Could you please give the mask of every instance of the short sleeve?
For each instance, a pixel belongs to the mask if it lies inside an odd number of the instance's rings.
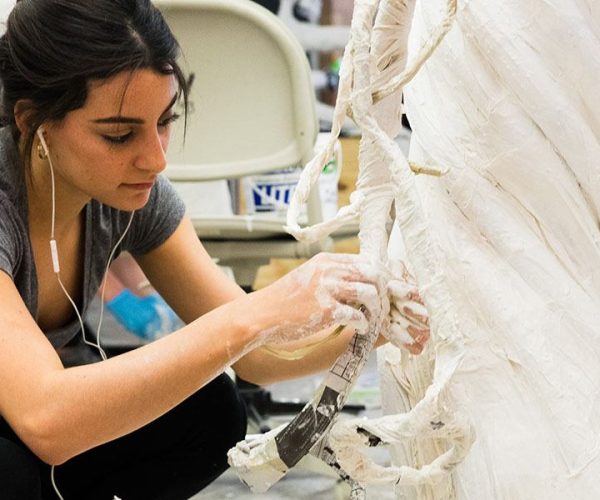
[[[144,254],[156,248],[169,238],[179,225],[185,213],[185,207],[184,203],[166,177],[160,174],[152,190],[148,203],[140,210],[136,212],[131,228],[123,244],[123,248],[133,254]]]
[[[18,229],[19,221],[15,207],[8,201],[0,198],[0,269],[8,274],[14,281],[20,260],[21,250],[19,234],[22,232]]]

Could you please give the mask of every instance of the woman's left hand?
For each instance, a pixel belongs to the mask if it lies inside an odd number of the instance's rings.
[[[429,320],[428,313],[419,294],[416,284],[407,281],[397,280],[391,280],[388,284],[388,294],[390,302],[390,324],[386,335],[391,343],[408,351],[413,354],[420,354],[430,337]]]

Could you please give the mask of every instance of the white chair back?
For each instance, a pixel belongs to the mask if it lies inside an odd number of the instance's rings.
[[[184,68],[195,75],[190,96],[191,106],[184,148],[182,144],[183,127],[174,135],[168,158],[169,162],[167,173],[172,180],[189,181],[236,177],[304,164],[310,159],[318,131],[310,69],[303,49],[285,25],[267,10],[247,0],[162,0],[156,2],[179,41],[184,54]]]

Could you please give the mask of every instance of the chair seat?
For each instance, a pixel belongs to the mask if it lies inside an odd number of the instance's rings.
[[[223,217],[216,217],[197,219],[192,218],[192,222],[199,237],[203,240],[268,240],[279,239],[295,241],[284,229],[285,219],[274,215],[262,214],[238,215]],[[358,232],[358,223],[344,225],[330,235],[335,239],[355,236]]]

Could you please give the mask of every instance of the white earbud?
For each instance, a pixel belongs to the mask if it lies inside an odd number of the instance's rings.
[[[49,156],[49,149],[44,136],[44,130],[42,126],[41,126],[37,129],[36,133],[40,141],[40,143],[46,155]]]

